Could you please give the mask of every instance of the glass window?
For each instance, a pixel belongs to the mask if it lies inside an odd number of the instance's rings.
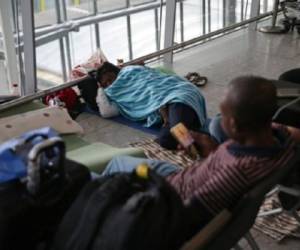
[[[188,40],[196,37],[201,35],[202,33],[202,1],[196,0],[187,0],[183,2],[183,6],[184,12],[183,10],[184,20],[184,36],[185,40]],[[176,23],[180,20],[176,19]]]
[[[98,13],[99,12],[106,12],[115,10],[119,9],[126,8],[126,0],[97,0]]]
[[[9,94],[8,82],[7,75],[7,70],[6,66],[4,49],[4,45],[2,41],[2,39],[0,39],[0,95],[5,95]],[[4,37],[3,36],[2,31],[2,26],[0,21],[0,38]]]
[[[34,0],[34,15],[35,27],[40,27],[49,25],[57,23],[57,18],[56,11],[55,0]]]
[[[8,75],[6,65],[5,56],[4,58],[4,53],[0,52],[0,95],[6,95],[10,94],[9,88]]]
[[[154,11],[152,10],[148,10],[150,11],[143,11],[143,12],[131,15],[131,26],[132,42],[133,54],[133,58],[136,58],[152,52],[156,51],[156,41],[155,20]],[[147,27],[146,29],[144,28]]]
[[[158,0],[130,0],[130,4],[131,6],[138,5],[151,2],[155,2]]]
[[[51,42],[36,48],[36,57],[37,71],[38,89],[44,89],[52,87],[55,85],[63,83],[61,59],[59,44],[58,40]]]
[[[19,95],[20,93],[19,89],[20,81],[19,66],[18,57],[19,49],[16,49],[16,45],[14,39],[14,33],[13,33],[15,29],[13,19],[13,11],[12,7],[11,2],[7,1],[6,3],[5,1],[0,5],[4,8],[0,12],[0,73],[0,95]]]
[[[210,31],[215,31],[219,29],[223,28],[223,0],[216,0],[210,2],[210,16],[211,24]]]
[[[82,17],[88,16],[94,14],[94,5],[93,0],[64,0],[66,5],[67,17],[69,19],[76,19]]]
[[[93,25],[88,25],[90,26],[86,26],[80,27],[80,28],[79,32],[71,32],[70,35],[70,46],[72,62],[72,67],[73,67],[83,62],[87,61],[87,60],[96,50],[95,30],[95,26]]]
[[[118,58],[122,58],[125,62],[129,60],[129,56],[128,41],[127,30],[126,17],[117,18],[104,22],[99,23],[100,31],[100,35],[101,49],[110,62],[115,63]]]
[[[268,12],[273,10],[273,8],[274,0],[262,0],[260,3],[260,13],[263,13]]]

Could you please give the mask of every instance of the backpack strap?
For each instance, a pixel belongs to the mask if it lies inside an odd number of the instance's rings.
[[[76,250],[88,249],[98,228],[98,226],[105,217],[105,214],[113,204],[113,200],[118,200],[118,197],[121,197],[129,192],[124,188],[129,181],[129,178],[123,178],[129,175],[117,175],[113,178],[109,177],[104,177],[95,181],[100,183],[98,187],[92,194],[87,202],[79,219],[78,227],[74,231],[66,245],[65,249]],[[121,185],[123,188],[120,188]]]

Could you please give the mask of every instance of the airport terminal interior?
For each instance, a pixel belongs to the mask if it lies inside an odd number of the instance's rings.
[[[276,80],[285,72],[300,67],[300,1],[294,0],[126,0],[0,0],[0,117],[6,117],[6,114],[31,113],[24,108],[33,103],[42,106],[66,106],[63,100],[57,100],[59,92],[70,88],[79,96],[80,89],[77,85],[85,79],[91,71],[99,69],[105,60],[121,67],[143,63],[148,67],[175,74],[184,79],[192,72],[207,78],[207,83],[195,85],[205,98],[207,117],[213,117],[220,114],[220,103],[225,95],[228,84],[235,77],[246,75],[254,75]],[[105,118],[89,108],[80,98],[81,108],[69,112],[79,128],[77,138],[84,143],[85,150],[67,148],[67,156],[75,160],[88,157],[89,146],[102,146],[96,153],[102,164],[106,165],[112,156],[140,151],[149,158],[181,163],[181,155],[160,147],[155,140],[159,132],[159,128],[147,128],[141,122],[131,121],[125,117]],[[300,249],[300,190],[298,185],[297,193],[298,205],[297,218],[281,207],[276,194],[267,194],[254,223],[247,234],[235,243],[234,249],[274,249],[293,250]],[[288,95],[283,97],[294,106],[293,120],[299,123],[300,107],[296,100],[300,95],[293,83]],[[25,122],[18,118],[18,127],[37,128],[29,121]],[[0,118],[1,129],[3,128],[7,118]],[[289,82],[282,81],[280,86],[289,86]],[[11,138],[3,135],[0,143]],[[92,164],[93,169],[97,169],[97,162]],[[203,246],[201,249],[215,249]],[[4,128],[0,133],[6,133]],[[272,213],[272,208],[278,212]],[[200,249],[196,247],[187,249]],[[232,234],[237,233],[232,229]]]

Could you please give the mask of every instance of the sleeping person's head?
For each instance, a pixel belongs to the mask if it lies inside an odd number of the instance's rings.
[[[229,84],[225,97],[220,106],[222,117],[222,126],[229,137],[236,140],[241,143],[250,137],[256,136],[270,131],[272,118],[277,108],[276,99],[276,91],[275,87],[271,81],[261,77],[251,76],[244,76],[233,79]]]
[[[116,79],[118,74],[120,71],[120,69],[116,66],[108,62],[104,62],[104,64],[97,70],[97,74],[96,76],[97,80],[102,88],[106,88],[110,86]]]

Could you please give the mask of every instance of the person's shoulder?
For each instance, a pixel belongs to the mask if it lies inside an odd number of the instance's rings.
[[[288,133],[288,127],[285,125],[278,123],[273,122],[272,125],[271,124],[273,130],[278,130],[283,132]]]

